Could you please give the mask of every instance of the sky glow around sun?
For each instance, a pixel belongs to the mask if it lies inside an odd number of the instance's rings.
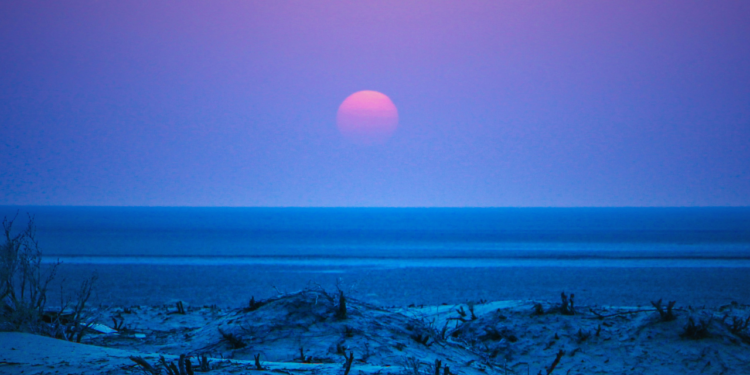
[[[325,0],[291,2],[259,0],[211,2],[193,0],[167,1],[24,0],[0,2],[0,205],[461,207],[678,206],[750,206],[750,0],[571,1],[565,0],[514,1],[480,0],[469,1],[397,0],[359,1]]]
[[[337,115],[337,126],[342,135],[354,143],[365,145],[381,144],[387,141],[395,131],[398,125],[398,112],[396,107],[389,97],[377,91],[366,90],[355,93],[346,98],[339,107]]]

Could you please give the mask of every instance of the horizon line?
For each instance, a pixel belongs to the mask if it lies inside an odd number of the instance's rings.
[[[0,204],[0,207],[8,208],[19,207],[69,208],[239,208],[286,208],[295,209],[320,208],[343,209],[526,209],[539,209],[543,208],[554,209],[579,208],[594,208],[598,209],[623,208],[661,208],[665,209],[684,208],[750,208],[750,205],[706,205],[684,206],[671,206],[667,205],[661,206],[591,206],[297,206],[291,205],[287,206],[283,205],[279,206],[234,206],[218,205],[214,206],[206,205],[69,205],[63,204],[59,205],[45,204]]]

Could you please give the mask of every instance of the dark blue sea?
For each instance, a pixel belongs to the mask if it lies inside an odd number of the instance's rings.
[[[29,213],[35,218],[38,239],[47,263],[62,260],[49,300],[59,299],[59,282],[69,290],[94,272],[98,277],[95,301],[101,304],[161,304],[181,300],[197,305],[241,306],[252,297],[259,299],[314,286],[334,290],[337,284],[354,297],[383,305],[434,304],[486,300],[556,300],[561,291],[576,293],[578,304],[634,306],[647,305],[653,299],[677,300],[679,304],[717,306],[733,302],[750,303],[750,208],[169,208],[137,207],[7,207],[0,207],[2,216],[15,217],[20,228]]]

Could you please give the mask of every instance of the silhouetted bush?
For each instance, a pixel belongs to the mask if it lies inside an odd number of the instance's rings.
[[[0,318],[6,329],[39,331],[47,298],[47,289],[50,282],[54,279],[59,262],[52,264],[45,273],[41,267],[42,255],[36,239],[36,229],[33,217],[29,216],[27,227],[16,234],[13,230],[14,219],[3,218],[3,226],[4,242],[0,248]]]

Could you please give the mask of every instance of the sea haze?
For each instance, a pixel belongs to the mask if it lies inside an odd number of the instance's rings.
[[[591,299],[601,303],[636,304],[627,300],[645,290],[654,297],[674,298],[675,290],[694,285],[680,292],[683,300],[716,304],[749,297],[743,287],[750,262],[750,208],[179,208],[123,207],[1,207],[0,213],[8,217],[17,216],[19,226],[26,220],[26,212],[35,217],[39,242],[48,262],[60,259],[65,263],[60,272],[71,281],[98,270],[109,300],[159,303],[165,299],[192,299],[194,303],[235,303],[248,297],[273,294],[274,287],[301,288],[310,282],[331,285],[338,278],[357,284],[364,296],[385,304],[458,302],[471,296],[481,299],[552,298],[564,287],[591,291]],[[630,284],[629,290],[622,290],[623,283]],[[600,285],[619,280],[615,285]]]

